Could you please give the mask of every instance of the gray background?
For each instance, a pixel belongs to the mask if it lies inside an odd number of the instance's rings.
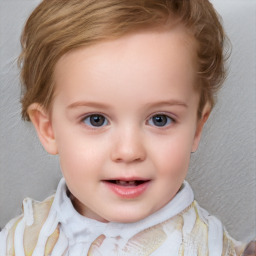
[[[220,218],[231,235],[237,239],[248,241],[256,236],[256,131],[256,15],[256,0],[211,0],[224,19],[224,25],[233,45],[233,50],[230,60],[230,66],[229,77],[220,93],[218,102],[206,126],[199,149],[192,157],[192,161],[188,179],[194,189],[196,197],[200,204],[213,214]],[[20,51],[19,40],[20,33],[25,20],[30,12],[40,0],[0,0],[0,153],[0,227],[4,226],[8,220],[20,213],[23,198],[28,196],[38,200],[41,200],[53,193],[61,176],[57,157],[47,155],[40,144],[31,124],[21,121],[19,100],[20,94],[18,71],[16,67],[16,59]]]

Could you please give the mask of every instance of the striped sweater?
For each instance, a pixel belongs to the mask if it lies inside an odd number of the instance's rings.
[[[198,204],[194,199],[192,190],[186,181],[180,190],[174,198],[168,204],[158,211],[144,219],[135,223],[102,223],[82,216],[74,209],[70,199],[67,195],[67,187],[63,178],[59,184],[56,194],[42,202],[37,202],[28,198],[23,201],[23,214],[15,219],[9,222],[0,234],[0,256],[11,256],[15,255],[22,256],[28,255],[39,256],[44,255],[59,256],[64,255],[77,256],[82,255],[97,256],[104,255],[135,256],[139,255],[178,256],[182,255],[187,256],[229,256],[242,255],[243,245],[233,240],[227,233],[218,219],[210,215],[203,209]]]

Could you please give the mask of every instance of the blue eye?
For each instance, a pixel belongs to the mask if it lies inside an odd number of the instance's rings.
[[[94,127],[100,127],[104,126],[108,124],[108,121],[103,115],[99,114],[94,114],[90,115],[84,118],[83,121],[86,125]]]
[[[168,116],[164,114],[158,114],[153,116],[149,119],[148,124],[153,126],[162,127],[166,126],[172,123],[173,121],[174,123],[174,120]]]

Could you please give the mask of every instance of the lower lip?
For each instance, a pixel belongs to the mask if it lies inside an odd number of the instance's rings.
[[[108,182],[104,182],[107,186],[112,191],[121,198],[130,199],[136,198],[143,194],[147,189],[149,187],[150,181],[148,181],[136,186],[123,186]]]

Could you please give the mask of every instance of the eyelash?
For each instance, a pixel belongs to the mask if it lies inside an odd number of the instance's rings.
[[[94,129],[100,128],[105,126],[109,124],[109,122],[108,120],[103,114],[99,113],[93,113],[85,116],[81,119],[81,122],[85,124],[85,125]],[[146,123],[151,126],[162,128],[169,126],[172,124],[176,123],[176,120],[168,115],[164,113],[159,113],[152,115],[147,121]],[[93,124],[92,122],[99,122],[99,126],[95,123]],[[160,125],[158,125],[157,126],[156,121],[158,121]],[[155,119],[153,118],[158,118],[158,120],[157,119],[153,120]],[[94,120],[92,119],[95,118]]]

